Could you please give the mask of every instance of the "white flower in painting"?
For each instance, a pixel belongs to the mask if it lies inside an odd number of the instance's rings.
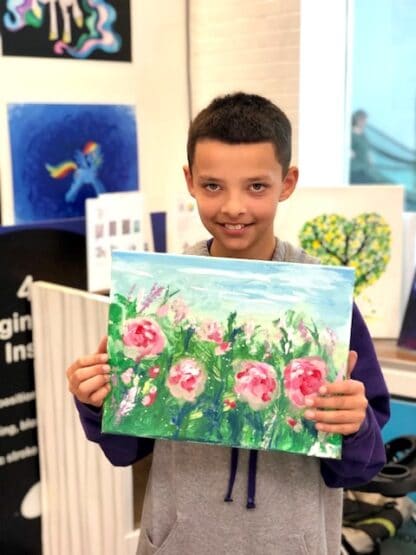
[[[254,334],[255,329],[255,325],[253,321],[249,321],[243,325],[243,330],[245,338],[246,342],[250,341],[250,340]]]
[[[143,287],[142,289],[140,289],[136,297],[136,312],[139,313],[141,309],[142,304],[145,296],[145,291]]]
[[[117,417],[119,418],[127,415],[131,412],[135,405],[136,398],[138,391],[138,387],[139,386],[135,385],[128,390],[121,401],[117,413]]]
[[[336,346],[338,339],[335,331],[328,327],[325,327],[320,333],[320,342],[325,348],[328,354],[332,355]]]

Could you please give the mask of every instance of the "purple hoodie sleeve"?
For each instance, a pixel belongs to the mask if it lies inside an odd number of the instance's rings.
[[[75,399],[75,403],[80,416],[82,426],[88,440],[98,443],[108,460],[115,466],[127,466],[146,456],[153,451],[154,440],[147,438],[139,438],[125,435],[107,434],[101,432],[101,425],[102,411],[90,405],[84,404]]]
[[[342,456],[342,460],[321,459],[321,474],[327,486],[336,487],[352,488],[369,482],[381,469],[385,463],[385,452],[384,445],[381,435],[381,429],[390,417],[389,395],[368,329],[355,303],[353,307],[350,349],[356,351],[359,356],[351,377],[364,383],[368,405],[366,417],[359,431],[349,436],[344,436]]]

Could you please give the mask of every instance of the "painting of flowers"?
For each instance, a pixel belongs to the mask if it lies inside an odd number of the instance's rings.
[[[308,399],[314,396],[326,381],[342,380],[345,376],[350,333],[354,272],[351,268],[317,265],[227,259],[210,257],[115,251],[112,256],[112,280],[108,329],[108,348],[111,370],[111,390],[104,403],[102,432],[271,450],[278,450],[339,459],[341,452],[340,435],[317,432],[313,423],[304,417]]]

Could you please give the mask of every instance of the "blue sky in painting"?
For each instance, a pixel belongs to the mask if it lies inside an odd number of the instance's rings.
[[[237,308],[238,320],[247,321],[254,316],[258,323],[272,320],[289,308],[304,311],[320,323],[335,330],[340,340],[348,344],[349,336],[354,273],[351,268],[256,261],[223,259],[194,256],[145,253],[113,252],[112,279],[112,290],[127,295],[132,291],[132,285],[137,284],[133,291],[137,294],[141,289],[149,290],[154,283],[165,285],[170,284],[172,289],[179,289],[186,303],[192,305],[194,313],[219,320],[226,319],[229,313]]]
[[[65,195],[69,189],[74,178],[74,171],[60,179],[52,179],[45,165],[57,166],[65,161],[76,162],[75,153],[83,150],[90,141],[100,145],[102,162],[97,171],[98,177],[104,188],[104,192],[117,192],[135,190],[139,187],[139,177],[136,122],[134,108],[128,105],[48,104],[8,104],[8,111],[12,165],[15,222],[19,223],[84,216],[85,198],[96,196],[96,192],[90,184],[85,183],[71,203],[66,200]]]

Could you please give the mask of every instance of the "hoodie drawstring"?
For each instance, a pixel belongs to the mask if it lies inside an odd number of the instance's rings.
[[[246,505],[247,509],[254,509],[256,505],[255,504],[256,476],[257,464],[257,460],[258,450],[250,450],[249,457],[248,481],[247,496],[247,503]]]
[[[239,452],[238,448],[233,447],[231,450],[230,470],[227,493],[224,499],[225,502],[233,502],[232,496],[232,492],[235,480],[238,463],[238,458]]]
[[[247,503],[246,505],[247,509],[255,509],[256,476],[257,468],[257,462],[258,450],[250,450],[249,455],[248,477],[247,492]],[[230,470],[227,493],[224,498],[224,502],[233,502],[232,493],[236,475],[238,465],[239,449],[235,447],[231,448]]]

